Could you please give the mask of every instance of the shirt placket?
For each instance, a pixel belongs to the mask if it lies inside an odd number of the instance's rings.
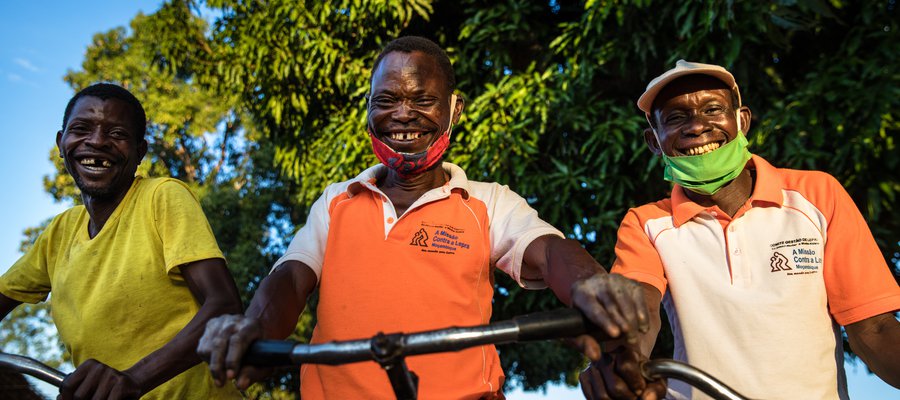
[[[745,267],[744,258],[744,250],[742,245],[740,224],[737,220],[733,220],[728,224],[724,230],[725,232],[729,263],[731,269],[733,285],[747,287],[750,283],[751,278],[749,269]]]

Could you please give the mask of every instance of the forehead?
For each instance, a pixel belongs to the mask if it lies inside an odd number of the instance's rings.
[[[432,57],[422,52],[414,51],[410,53],[396,51],[386,54],[372,75],[372,92],[376,93],[385,91],[396,92],[408,91],[415,92],[427,92],[435,94],[444,94],[446,86],[446,79],[437,61]]]
[[[693,100],[699,101],[716,99],[726,101],[730,105],[732,100],[730,88],[722,81],[711,76],[710,75],[690,75],[679,78],[666,85],[658,94],[654,100],[652,110],[659,111],[669,106],[676,105]]]
[[[83,96],[76,101],[72,108],[69,120],[80,119],[104,119],[108,121],[124,124],[131,123],[136,124],[135,120],[135,110],[126,102],[117,98],[102,99],[94,96]]]

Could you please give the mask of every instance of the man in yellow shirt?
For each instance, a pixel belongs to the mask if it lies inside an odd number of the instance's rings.
[[[67,105],[62,128],[56,139],[59,152],[82,194],[83,204],[72,208],[55,217],[28,252],[0,278],[0,317],[5,317],[17,304],[43,302],[52,291],[51,310],[60,335],[77,368],[60,387],[61,398],[111,399],[130,398],[176,399],[241,398],[235,388],[216,388],[193,350],[208,319],[221,314],[240,312],[241,306],[236,287],[198,202],[184,184],[174,179],[134,177],[137,167],[147,150],[145,112],[136,98],[124,88],[109,84],[95,84],[76,94]]]

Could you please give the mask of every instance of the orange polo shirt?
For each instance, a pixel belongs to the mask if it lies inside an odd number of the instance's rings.
[[[866,224],[849,195],[835,179],[824,172],[777,169],[756,155],[747,166],[757,173],[753,195],[732,218],[717,207],[706,208],[689,200],[679,185],[674,187],[671,198],[629,210],[619,229],[613,272],[652,285],[665,295],[663,303],[675,336],[675,358],[713,373],[724,382],[751,398],[780,399],[847,399],[839,325],[845,325],[900,308],[900,291]],[[694,399],[709,398],[677,381],[670,381],[670,389]]]
[[[452,177],[447,184],[426,193],[401,216],[397,216],[389,199],[375,186],[376,178],[386,170],[380,165],[369,169],[353,180],[330,186],[312,208],[307,224],[299,231],[285,255],[276,264],[289,260],[298,260],[310,266],[319,276],[318,322],[313,334],[312,343],[367,338],[378,333],[411,332],[488,323],[491,315],[492,269],[495,265],[509,274],[524,287],[541,288],[544,283],[523,281],[520,277],[523,252],[530,242],[539,236],[563,234],[537,217],[537,213],[517,194],[499,184],[468,181],[463,170],[445,162],[443,167]],[[408,367],[419,376],[420,399],[475,399],[493,396],[502,388],[504,376],[494,346],[481,346],[457,352],[407,357]],[[304,399],[394,399],[386,373],[373,361],[341,366],[305,365],[301,368],[301,394]]]

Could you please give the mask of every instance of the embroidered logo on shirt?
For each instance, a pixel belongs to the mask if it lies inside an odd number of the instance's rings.
[[[771,263],[770,264],[771,268],[772,268],[770,272],[774,272],[791,270],[788,264],[788,258],[779,252],[775,252],[770,259]]]
[[[428,247],[427,241],[429,237],[427,233],[424,228],[422,228],[415,233],[411,243],[409,244],[411,245],[424,247]]]
[[[470,248],[470,244],[463,240],[463,234],[466,230],[443,224],[438,224],[423,222],[420,230],[415,233],[410,244],[422,247],[421,251],[426,252],[448,254],[455,254],[458,250],[462,249],[466,250]],[[431,241],[430,246],[428,243],[429,237]]]
[[[770,245],[772,250],[784,249],[783,252],[791,251],[788,255],[776,251],[770,259],[771,272],[788,271],[786,275],[797,275],[816,274],[823,263],[820,253],[822,249],[820,238],[810,237],[808,238],[801,238],[779,241]]]

